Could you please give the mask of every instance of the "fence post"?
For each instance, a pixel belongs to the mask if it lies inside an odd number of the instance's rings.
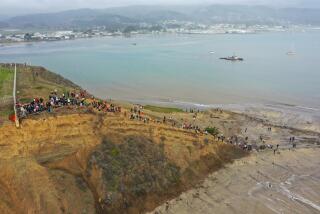
[[[16,93],[16,85],[17,69],[17,65],[15,64],[14,76],[13,91],[13,96],[14,106],[15,120],[15,124],[18,129],[20,125],[19,122],[19,115],[17,113],[16,102],[17,104]]]

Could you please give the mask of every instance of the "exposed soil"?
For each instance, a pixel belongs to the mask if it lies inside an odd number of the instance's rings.
[[[237,158],[244,157],[246,153],[230,145],[217,142],[210,136],[202,135],[165,125],[154,123],[147,124],[137,121],[132,121],[121,115],[114,115],[81,113],[77,114],[58,115],[54,117],[39,117],[22,121],[21,130],[9,125],[0,128],[0,196],[0,208],[7,213],[20,213],[26,210],[33,213],[92,213],[97,212],[126,213],[138,213],[151,210],[168,199],[174,197],[203,180],[208,173],[218,169]]]

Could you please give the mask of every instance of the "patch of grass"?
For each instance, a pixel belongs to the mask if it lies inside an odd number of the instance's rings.
[[[113,157],[120,155],[119,154],[119,150],[117,148],[113,148],[111,151],[112,158]]]
[[[21,98],[18,100],[22,103],[29,103],[33,101],[33,98]]]
[[[218,128],[214,127],[208,127],[204,130],[206,131],[210,134],[214,136],[217,136],[220,132]]]
[[[0,117],[5,117],[6,119],[9,115],[14,114],[13,106],[12,108],[8,107],[9,108],[5,108],[1,109],[0,113]]]
[[[80,88],[68,80],[64,79],[62,76],[53,73],[41,67],[19,67],[17,70],[17,89],[19,92],[17,95],[23,103],[24,102],[23,98],[31,98],[40,97],[46,100],[51,92],[56,90],[60,94],[64,93],[64,92],[78,89]],[[28,102],[30,100],[24,100]]]
[[[149,110],[154,112],[165,113],[172,113],[179,112],[177,113],[185,112],[182,109],[169,107],[163,107],[148,105],[144,106],[144,109]]]
[[[10,69],[6,68],[0,67],[0,97],[7,95],[11,95],[13,87],[13,78],[14,74]]]
[[[40,90],[45,88],[46,87],[40,86],[36,86],[35,89]]]

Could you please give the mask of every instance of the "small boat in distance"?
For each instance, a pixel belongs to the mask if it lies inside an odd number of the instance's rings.
[[[239,57],[235,55],[234,55],[230,57],[225,57],[219,58],[223,60],[234,61],[243,61],[244,59]]]
[[[295,46],[296,45],[292,44],[291,48],[286,54],[289,56],[293,56],[297,54],[295,50]]]
[[[289,56],[292,56],[298,54],[294,51],[291,51],[287,52],[288,57]]]
[[[211,54],[215,54],[215,52],[213,51],[208,52]]]

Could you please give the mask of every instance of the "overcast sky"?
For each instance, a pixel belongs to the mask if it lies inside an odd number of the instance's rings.
[[[320,0],[0,0],[1,11],[0,15],[10,14],[31,13],[58,11],[71,9],[86,8],[103,8],[120,6],[135,5],[156,5],[163,4],[161,5],[176,4],[212,4],[216,3],[231,4],[259,4],[276,6],[280,7],[291,6],[308,7],[319,6]]]

